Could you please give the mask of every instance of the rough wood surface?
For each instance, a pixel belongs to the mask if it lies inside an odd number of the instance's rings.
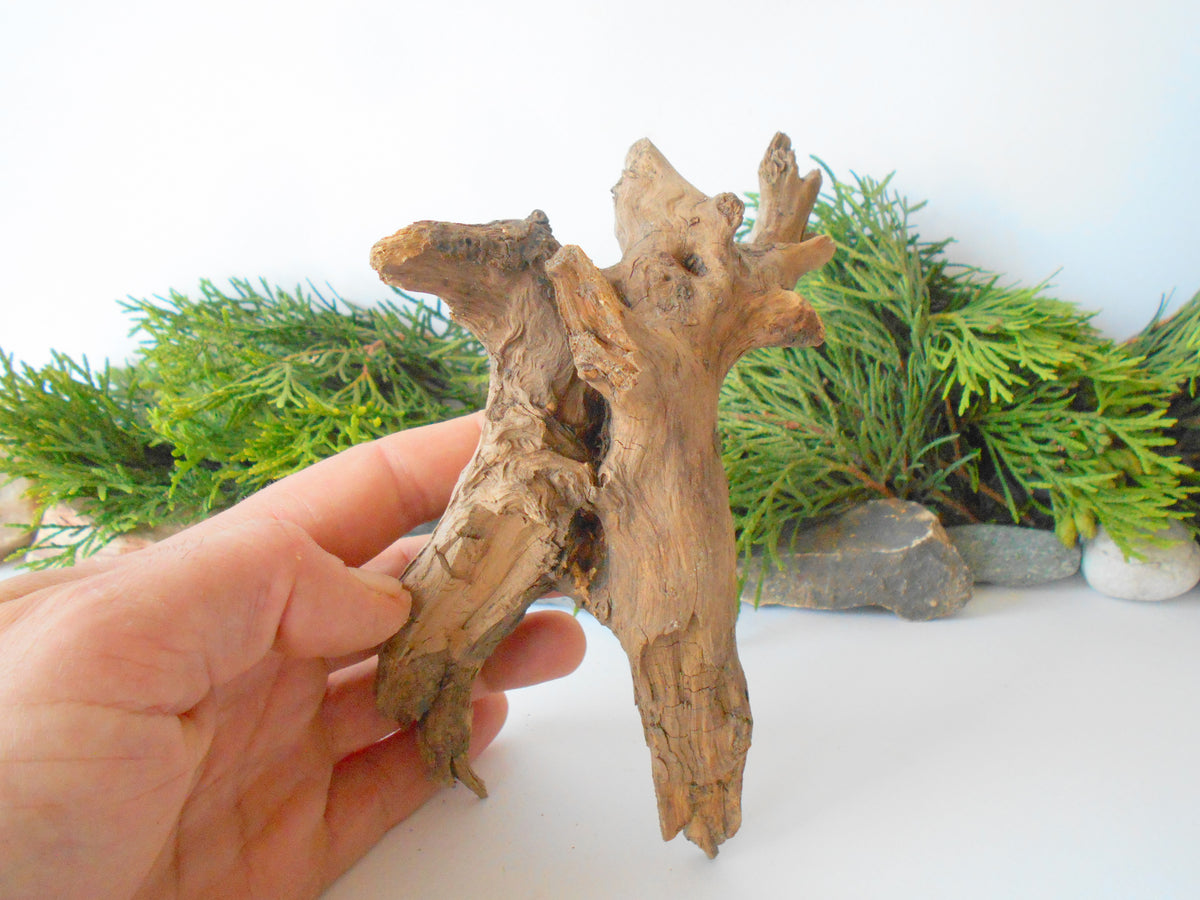
[[[440,295],[455,317],[475,333],[492,357],[493,371],[480,444],[456,486],[453,500],[424,549],[402,577],[414,600],[410,623],[381,650],[376,694],[381,710],[398,721],[418,722],[421,750],[439,780],[459,779],[482,797],[486,791],[468,763],[471,683],[492,650],[516,625],[530,603],[557,582],[570,558],[572,523],[589,502],[594,478],[587,438],[594,433],[585,388],[577,377],[543,265],[558,248],[543,213],[536,211],[526,219],[473,226],[419,222],[375,244],[371,262],[386,282]]]
[[[775,136],[760,167],[761,215],[748,243],[734,242],[745,210],[733,193],[708,197],[684,180],[648,140],[633,145],[614,193],[621,261],[599,270],[578,247],[558,247],[542,214],[480,226],[419,222],[376,244],[371,262],[388,283],[443,296],[457,318],[479,335],[492,357],[493,370],[483,438],[436,532],[404,578],[415,599],[412,622],[382,650],[377,691],[381,709],[401,721],[416,723],[426,756],[437,775],[484,790],[466,762],[470,684],[483,661],[535,597],[557,584],[615,633],[629,657],[654,777],[664,839],[682,831],[710,855],[739,828],[742,773],[751,735],[751,712],[734,638],[737,603],[734,534],[716,427],[718,390],[728,370],[743,353],[760,346],[810,346],[824,339],[820,319],[792,289],[799,277],[832,257],[832,241],[803,236],[820,184],[819,172],[800,177],[787,136]]]

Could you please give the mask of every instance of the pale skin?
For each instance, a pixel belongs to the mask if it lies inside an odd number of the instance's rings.
[[[398,629],[409,615],[410,598],[395,578],[420,548],[420,539],[398,537],[441,512],[479,437],[479,417],[470,416],[361,445],[277,483],[237,506],[160,544],[128,556],[0,581],[0,895],[7,898],[314,897],[438,789],[427,780],[412,734],[379,716],[373,702],[374,648]],[[480,674],[475,693],[472,757],[488,746],[504,722],[504,691],[568,674],[585,652],[582,630],[568,613],[533,612],[499,647]]]

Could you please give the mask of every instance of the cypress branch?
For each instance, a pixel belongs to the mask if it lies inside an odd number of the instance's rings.
[[[0,445],[7,453],[5,472],[33,480],[40,510],[62,502],[88,515],[95,525],[62,527],[42,543],[55,555],[37,564],[65,564],[119,535],[139,529],[185,524],[232,504],[270,482],[351,445],[406,428],[437,421],[482,405],[487,363],[475,340],[440,310],[401,293],[401,302],[362,307],[334,298],[235,280],[227,292],[206,281],[197,300],[176,291],[155,300],[130,300],[123,305],[144,340],[131,365],[97,371],[59,355],[44,369],[19,366],[6,356],[0,379]]]
[[[890,190],[890,179],[855,178],[853,184],[831,179],[832,191],[817,202],[814,229],[832,236],[839,251],[833,262],[798,284],[826,322],[827,344],[815,351],[764,350],[744,360],[727,381],[721,400],[726,462],[743,553],[764,549],[771,559],[785,527],[882,495],[924,502],[948,522],[1004,521],[1054,529],[1068,545],[1103,525],[1127,553],[1171,519],[1186,517],[1195,473],[1176,455],[1167,407],[1186,375],[1193,414],[1200,329],[1200,301],[1153,330],[1145,345],[1121,347],[1101,337],[1089,323],[1092,316],[1044,294],[1044,287],[1004,286],[998,277],[945,259],[946,242],[923,242],[909,222],[918,208]]]
[[[1192,471],[1180,478],[1193,491],[1182,505],[1194,526],[1200,515],[1200,506],[1196,498],[1200,493],[1200,431],[1200,393],[1197,388],[1200,377],[1200,291],[1169,318],[1164,318],[1167,299],[1161,303],[1155,316],[1144,330],[1127,342],[1126,349],[1129,353],[1144,360],[1144,367],[1172,388],[1164,422],[1173,419],[1173,424],[1164,424],[1165,432],[1172,442],[1172,449]]]
[[[946,259],[947,241],[923,241],[910,223],[916,205],[891,190],[891,178],[838,181],[826,167],[831,187],[818,201],[810,230],[828,234],[839,246],[836,259],[798,284],[825,321],[828,341],[818,350],[767,349],[750,354],[735,367],[722,389],[720,422],[740,550],[774,556],[785,529],[874,497],[901,497],[930,505],[948,523],[986,521],[1053,527],[1067,544],[1103,525],[1127,551],[1170,519],[1194,517],[1200,480],[1200,293],[1167,320],[1162,309],[1142,333],[1120,346],[1098,335],[1088,314],[1033,287],[1003,285],[999,277]],[[63,502],[94,517],[91,527],[61,529],[61,563],[128,531],[194,521],[299,468],[358,442],[483,405],[486,359],[472,336],[434,307],[401,295],[398,302],[362,308],[335,297],[234,281],[228,290],[203,281],[196,300],[181,293],[123,304],[144,342],[130,366],[95,369],[60,355],[36,371],[0,354],[0,444],[7,473],[33,479],[41,509]]]

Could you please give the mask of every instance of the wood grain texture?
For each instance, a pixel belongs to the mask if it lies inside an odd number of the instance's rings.
[[[812,346],[824,339],[820,318],[792,288],[799,277],[832,257],[832,241],[803,235],[821,181],[818,172],[800,178],[787,136],[776,135],[760,168],[761,215],[749,243],[735,242],[745,208],[734,194],[705,195],[682,178],[653,144],[643,139],[632,147],[614,194],[621,261],[602,271],[577,247],[558,247],[543,216],[479,226],[419,222],[376,244],[371,262],[389,284],[442,295],[457,318],[476,333],[492,355],[493,369],[483,438],[428,546],[403,577],[415,600],[412,622],[383,649],[377,686],[380,708],[400,721],[416,723],[426,757],[437,774],[484,790],[467,763],[470,683],[489,653],[539,594],[558,585],[614,632],[629,658],[653,772],[664,839],[682,832],[710,855],[739,828],[741,783],[753,723],[734,636],[738,599],[733,525],[717,432],[717,397],[722,380],[741,354],[761,346]]]

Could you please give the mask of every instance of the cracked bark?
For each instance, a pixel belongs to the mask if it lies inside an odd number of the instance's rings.
[[[751,712],[734,638],[737,603],[734,535],[717,433],[717,398],[721,382],[741,354],[760,346],[810,346],[824,339],[820,319],[792,289],[799,276],[829,260],[834,247],[826,237],[803,238],[820,183],[818,172],[800,177],[787,136],[775,136],[760,167],[761,215],[748,243],[735,243],[744,205],[731,193],[708,197],[684,180],[648,140],[633,145],[614,193],[621,262],[600,271],[578,247],[557,247],[543,216],[482,226],[418,223],[375,245],[371,260],[386,282],[443,296],[456,316],[482,339],[494,361],[483,439],[430,543],[403,577],[415,600],[412,622],[383,649],[377,686],[380,708],[400,721],[417,723],[422,749],[436,774],[484,790],[466,762],[470,684],[485,658],[537,595],[558,583],[616,634],[628,656],[652,766],[664,840],[682,831],[710,855],[740,826],[740,784],[751,733]]]
[[[403,582],[414,598],[410,622],[381,649],[376,691],[379,708],[396,721],[418,723],[418,745],[435,778],[446,783],[458,779],[482,797],[487,792],[468,764],[471,683],[496,644],[516,626],[529,604],[561,578],[571,557],[573,524],[592,493],[594,451],[587,446],[595,431],[587,390],[576,375],[543,264],[559,247],[543,214],[537,210],[526,219],[471,226],[421,221],[374,245],[372,264],[387,283],[441,295],[455,316],[478,336],[492,358],[493,372],[479,447],[458,481],[451,503],[423,550],[404,573]]]

